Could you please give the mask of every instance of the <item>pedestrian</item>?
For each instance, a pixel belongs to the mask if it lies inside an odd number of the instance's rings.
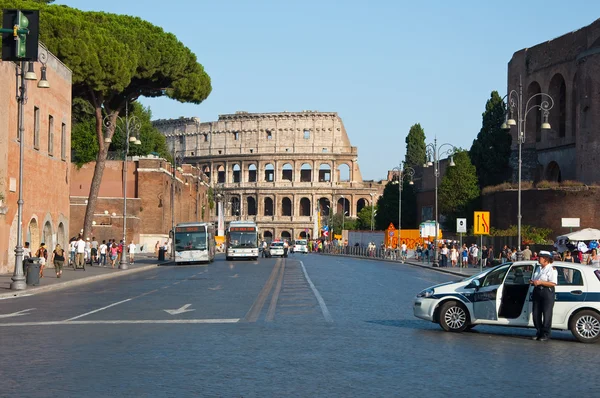
[[[106,266],[106,262],[108,247],[105,240],[103,240],[101,245],[99,247],[100,258],[99,261],[99,265],[103,267]]]
[[[70,240],[69,244],[70,260],[70,265],[73,266],[76,264],[76,243],[77,241],[74,237]]]
[[[91,258],[92,266],[95,261],[98,265],[99,264],[98,251],[99,243],[94,236],[93,238],[92,236],[91,247]]]
[[[401,258],[403,263],[405,262],[408,256],[408,247],[405,241],[403,241],[401,245]]]
[[[475,268],[478,264],[479,254],[479,249],[477,245],[475,244],[474,243],[472,251],[473,261],[473,265]]]
[[[136,246],[132,240],[128,247],[129,253],[129,260],[130,264],[134,264],[134,260],[136,248]]]
[[[469,252],[466,244],[463,244],[462,251],[462,266],[463,268],[467,268],[468,266],[468,260]]]
[[[486,246],[484,244],[481,249],[481,266],[482,268],[486,268],[487,264],[488,256],[489,253]]]
[[[572,256],[570,251],[568,250],[564,252],[564,257],[563,261],[567,262],[574,263],[574,258]]]
[[[532,253],[528,245],[527,245],[523,251],[522,252],[523,260],[530,261],[531,259]]]
[[[547,341],[550,337],[551,331],[553,310],[555,298],[555,287],[557,284],[557,270],[551,265],[553,262],[552,254],[547,251],[540,251],[539,256],[539,262],[541,266],[536,269],[530,282],[534,286],[533,295],[533,317],[534,325],[537,331],[536,336],[532,339],[540,341]]]
[[[54,265],[57,278],[61,278],[64,263],[65,259],[64,254],[65,254],[60,244],[57,244],[53,252],[52,261]]]
[[[284,240],[283,244],[284,256],[284,257],[288,257],[288,255],[289,245],[287,240]]]
[[[491,246],[488,248],[488,257],[489,266],[493,266],[494,254],[494,250],[493,245],[489,245]]]
[[[111,267],[113,268],[115,267],[115,263],[117,259],[118,255],[118,246],[115,241],[114,238],[112,244],[110,248],[110,253]]]
[[[83,268],[85,271],[85,248],[86,244],[81,235],[79,235],[79,237],[76,243],[76,268]]]
[[[85,250],[84,248],[85,255],[85,259],[84,260],[86,264],[89,260],[91,264],[91,244],[90,239],[91,238],[87,237],[85,243]]]
[[[160,247],[160,241],[157,241],[155,245],[154,252],[156,258],[158,258],[158,254]]]
[[[509,250],[507,245],[504,245],[502,251],[501,249],[500,256],[501,264],[503,264],[507,262],[509,257]]]
[[[36,257],[38,257],[40,262],[40,278],[43,278],[43,273],[46,262],[48,257],[48,253],[46,248],[45,247],[45,243],[41,242],[40,246],[36,252]]]
[[[448,265],[448,259],[449,251],[446,244],[443,244],[441,250],[441,262],[440,266],[443,267],[447,267]]]
[[[450,255],[452,266],[452,267],[456,267],[458,260],[458,252],[456,248],[457,247],[453,245],[451,251],[450,250]]]
[[[123,251],[125,243],[123,240],[120,240],[119,244],[118,245],[118,257],[119,263],[121,260],[123,255]]]
[[[598,255],[597,249],[592,249],[591,254],[592,255],[588,256],[587,265],[589,265],[597,268],[600,267],[600,255]]]
[[[23,257],[24,259],[32,257],[31,256],[31,252],[30,243],[26,241],[23,250]]]

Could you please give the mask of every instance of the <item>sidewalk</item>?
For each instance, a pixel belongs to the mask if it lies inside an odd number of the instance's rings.
[[[103,267],[86,265],[86,270],[75,270],[70,267],[64,267],[62,277],[57,279],[54,268],[44,268],[44,277],[40,279],[40,284],[37,286],[28,286],[23,290],[11,290],[10,285],[12,282],[12,274],[0,274],[0,300],[22,296],[26,296],[90,283],[132,274],[146,270],[153,269],[159,265],[169,263],[170,261],[159,262],[153,254],[147,254],[136,254],[136,259],[134,264],[129,264],[128,270],[120,270],[117,263],[114,269],[109,266]]]

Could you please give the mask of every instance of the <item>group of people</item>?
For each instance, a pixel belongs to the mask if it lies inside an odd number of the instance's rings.
[[[70,263],[77,268],[85,269],[86,263],[103,267],[107,266],[108,261],[110,261],[111,267],[114,268],[117,260],[121,261],[125,248],[129,254],[129,262],[134,264],[137,245],[132,241],[127,247],[122,239],[118,244],[116,239],[103,240],[100,244],[94,236],[91,241],[90,238],[83,239],[81,234],[76,238],[72,238],[69,245],[70,251]]]

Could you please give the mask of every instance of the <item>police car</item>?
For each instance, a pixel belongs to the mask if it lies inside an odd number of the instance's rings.
[[[460,332],[474,327],[478,324],[533,328],[532,309],[532,295],[533,287],[529,282],[538,263],[534,261],[521,261],[500,265],[458,282],[451,282],[434,286],[420,292],[414,300],[414,315],[419,318],[438,323],[445,331]],[[553,312],[552,329],[570,330],[576,339],[584,343],[594,343],[600,339],[600,269],[584,265],[564,262],[555,262],[551,264],[558,272],[558,283],[555,289],[555,302]]]
[[[272,242],[269,249],[271,257],[272,256],[284,256],[284,243],[282,242]]]

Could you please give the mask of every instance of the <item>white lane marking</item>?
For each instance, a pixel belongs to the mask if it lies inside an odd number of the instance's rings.
[[[169,310],[165,309],[164,311],[170,314],[171,315],[175,315],[187,312],[195,311],[195,309],[189,309],[187,308],[191,306],[191,304],[187,304],[177,309]]]
[[[331,316],[323,299],[311,280],[308,275],[305,267],[302,261],[299,261],[302,267],[304,275],[316,298],[318,302],[324,317],[327,322],[333,322],[333,320]]]
[[[72,321],[98,312],[112,307],[121,304],[132,300],[130,297],[129,299],[123,300],[109,305],[92,311],[88,312],[66,320],[64,321],[67,322]]]
[[[0,300],[14,299],[17,298],[32,296],[35,294],[31,293],[29,294],[20,294],[12,296],[5,297],[1,297]]]
[[[35,310],[35,308],[31,308],[29,309],[25,309],[17,312],[6,314],[0,314],[0,318],[7,318],[21,316],[25,315],[29,315],[29,311]]]
[[[35,322],[9,323],[0,323],[0,327],[32,326],[44,326],[67,325],[85,325],[108,324],[228,324],[237,323],[241,320],[238,318],[233,318],[231,319],[185,319],[163,320],[105,320],[83,321],[57,321]]]

